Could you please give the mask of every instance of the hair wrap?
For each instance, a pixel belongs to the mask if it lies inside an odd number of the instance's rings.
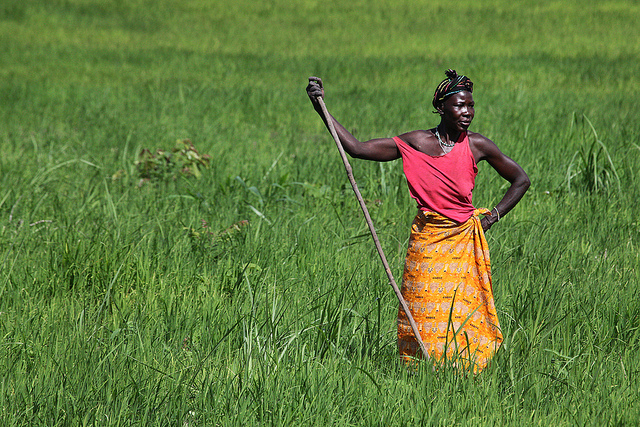
[[[449,97],[459,92],[464,91],[473,92],[473,83],[469,78],[463,75],[458,75],[455,70],[449,69],[444,73],[448,76],[438,86],[435,91],[432,103],[437,110],[439,104],[445,101]]]

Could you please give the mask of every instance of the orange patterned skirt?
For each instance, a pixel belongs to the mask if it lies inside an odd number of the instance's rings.
[[[466,223],[457,223],[437,213],[421,211],[413,221],[403,276],[401,292],[417,325],[430,358],[438,367],[447,359],[457,366],[478,372],[485,367],[502,342],[502,336],[495,308],[492,290],[491,271],[488,247],[480,222],[479,214],[490,214],[486,209],[478,209]],[[398,314],[398,346],[400,355],[409,363],[420,355],[419,345],[413,333],[404,310],[400,307]]]

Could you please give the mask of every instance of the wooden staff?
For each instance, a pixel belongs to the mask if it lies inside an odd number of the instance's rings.
[[[384,267],[391,285],[409,321],[413,332],[421,348],[424,357],[428,358],[428,353],[423,342],[417,326],[405,301],[396,283],[385,256],[367,208],[359,190],[353,175],[351,166],[335,129],[332,119],[328,112],[322,97],[317,97],[328,127],[336,143],[345,167],[347,175],[364,215],[374,241],[375,245]]]

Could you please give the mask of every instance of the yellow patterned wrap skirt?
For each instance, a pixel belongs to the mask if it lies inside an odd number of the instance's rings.
[[[492,290],[491,270],[488,246],[480,222],[479,214],[491,214],[485,209],[477,209],[472,217],[464,223],[457,223],[437,213],[422,210],[413,220],[403,276],[401,292],[417,325],[430,358],[437,366],[441,366],[446,358],[455,366],[479,372],[485,367],[502,342],[502,336],[495,308]],[[409,363],[421,355],[419,346],[404,310],[400,307],[398,314],[398,346],[400,355]]]

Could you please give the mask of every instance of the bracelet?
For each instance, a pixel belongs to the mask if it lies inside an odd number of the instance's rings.
[[[500,214],[497,208],[497,207],[498,206],[494,207],[494,211],[495,210],[497,215],[497,219],[496,221],[497,223],[500,219]]]

